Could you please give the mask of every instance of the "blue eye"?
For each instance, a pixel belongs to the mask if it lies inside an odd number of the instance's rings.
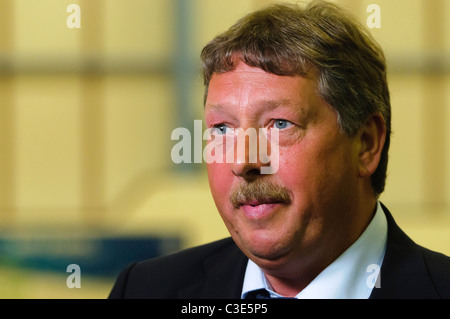
[[[229,129],[226,125],[222,124],[217,125],[213,126],[212,131],[215,134],[221,135],[225,135]]]
[[[290,126],[291,124],[292,126],[292,123],[286,120],[278,119],[276,120],[275,120],[274,124],[274,128],[279,129],[284,129]]]

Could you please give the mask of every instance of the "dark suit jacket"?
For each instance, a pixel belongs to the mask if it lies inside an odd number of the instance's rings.
[[[247,258],[235,244],[231,237],[211,243],[169,255],[132,264],[121,272],[108,298],[150,298],[154,299],[163,298],[168,299],[179,298],[183,299],[208,298],[240,298],[241,291],[247,262]],[[388,210],[383,206],[388,222],[388,236],[385,256],[380,272],[380,288],[374,288],[370,298],[450,298],[450,258],[417,245],[398,227]]]

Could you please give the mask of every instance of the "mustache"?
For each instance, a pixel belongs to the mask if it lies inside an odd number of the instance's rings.
[[[290,204],[291,200],[289,192],[287,189],[279,185],[277,185],[269,181],[262,180],[258,180],[250,183],[244,184],[239,184],[233,191],[230,197],[230,201],[233,207],[238,208],[242,205],[249,202],[256,201],[262,203],[269,203],[274,202],[281,203]]]

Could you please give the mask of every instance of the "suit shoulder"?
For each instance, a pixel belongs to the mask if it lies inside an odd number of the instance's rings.
[[[137,263],[136,268],[156,268],[163,267],[169,270],[173,267],[179,269],[182,262],[184,269],[194,266],[195,268],[200,263],[201,263],[209,256],[218,253],[223,250],[232,249],[236,247],[233,240],[230,238],[226,238],[214,242],[186,249],[163,256],[145,260]]]
[[[138,262],[126,267],[119,276],[109,298],[176,298],[173,294],[176,290],[176,286],[183,286],[201,280],[205,260],[215,255],[227,255],[227,252],[232,252],[238,249],[234,242],[230,237],[207,244],[187,249],[167,255]]]
[[[441,298],[450,299],[450,257],[440,253],[424,248],[424,259],[429,271],[430,276]]]

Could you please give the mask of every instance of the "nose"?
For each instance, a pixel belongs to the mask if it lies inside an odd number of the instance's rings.
[[[267,143],[266,139],[256,134],[256,130],[251,130],[247,129],[246,131],[241,131],[236,135],[234,149],[234,159],[231,170],[234,175],[249,181],[251,181],[261,177],[263,164],[262,160],[267,164],[267,159],[262,159],[261,147],[262,147],[261,143]]]
[[[250,163],[246,162],[248,163],[235,163],[232,168],[232,173],[237,177],[243,178],[245,180],[250,182],[260,177],[261,173],[260,166],[257,165],[257,163]]]

